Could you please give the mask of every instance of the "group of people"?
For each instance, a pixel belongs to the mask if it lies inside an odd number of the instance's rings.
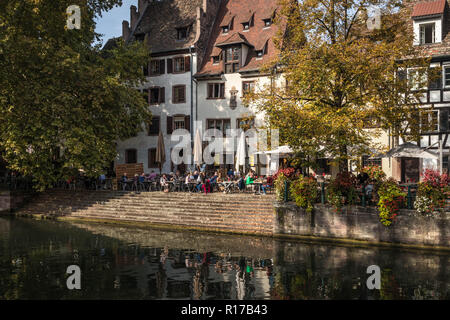
[[[129,178],[125,172],[120,179],[124,192],[129,184],[136,186],[137,191],[139,185],[142,185],[146,182],[159,182],[160,190],[164,192],[169,192],[171,185],[181,191],[202,192],[206,194],[215,190],[225,192],[225,187],[224,182],[233,182],[241,192],[248,186],[254,185],[257,180],[262,194],[267,194],[267,192],[272,186],[273,180],[271,176],[263,177],[265,176],[258,177],[254,170],[249,170],[245,176],[238,171],[233,171],[231,168],[224,176],[219,170],[209,175],[202,171],[197,170],[187,172],[183,175],[178,169],[175,173],[172,172],[168,174],[165,173],[159,176],[153,171],[149,174],[142,173],[141,175],[135,174],[134,178]]]

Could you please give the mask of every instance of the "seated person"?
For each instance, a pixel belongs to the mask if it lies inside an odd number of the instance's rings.
[[[201,192],[200,191],[202,186],[205,182],[205,177],[203,171],[202,173],[198,175],[198,177],[196,181],[197,183],[196,187],[197,191]]]
[[[161,191],[168,192],[168,185],[169,187],[168,180],[166,174],[163,174],[161,178],[160,179]]]
[[[242,177],[238,179],[238,187],[240,191],[244,190],[245,186],[245,181]]]
[[[254,183],[255,178],[253,173],[251,171],[247,176],[245,182],[246,185],[250,185]]]
[[[144,183],[145,181],[145,177],[146,179],[145,174],[146,173],[142,173],[139,177],[139,181],[140,183]]]
[[[153,181],[154,180],[156,179],[157,175],[154,171],[153,169],[148,177],[148,179]]]

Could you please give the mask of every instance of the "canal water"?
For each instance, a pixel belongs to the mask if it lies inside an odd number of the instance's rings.
[[[150,229],[82,223],[74,223],[12,218],[0,218],[0,299],[229,299],[450,299],[450,254],[412,250],[398,250],[375,247],[361,247],[330,245],[293,241],[283,241],[262,237],[238,236],[202,233],[163,231]],[[369,290],[366,284],[367,268],[372,265],[380,266],[381,273],[381,288]],[[69,265],[79,266],[81,271],[81,290],[69,290],[66,283],[69,276],[66,272]]]

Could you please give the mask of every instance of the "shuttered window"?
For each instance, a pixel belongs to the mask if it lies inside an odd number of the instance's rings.
[[[160,130],[160,117],[156,116],[153,116],[150,124],[149,127],[148,135],[158,135]]]
[[[186,101],[186,93],[185,95],[186,90],[186,86],[184,85],[176,85],[178,86],[173,86],[172,98],[172,102],[175,103],[185,103]]]
[[[209,83],[208,86],[207,90],[208,90],[207,94],[207,98],[210,99],[223,99],[225,94],[225,83]]]

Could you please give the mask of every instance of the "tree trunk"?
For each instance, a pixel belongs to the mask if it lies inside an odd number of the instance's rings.
[[[348,167],[347,150],[347,145],[341,145],[339,148],[340,157],[339,166],[339,172],[346,172],[348,171]]]

